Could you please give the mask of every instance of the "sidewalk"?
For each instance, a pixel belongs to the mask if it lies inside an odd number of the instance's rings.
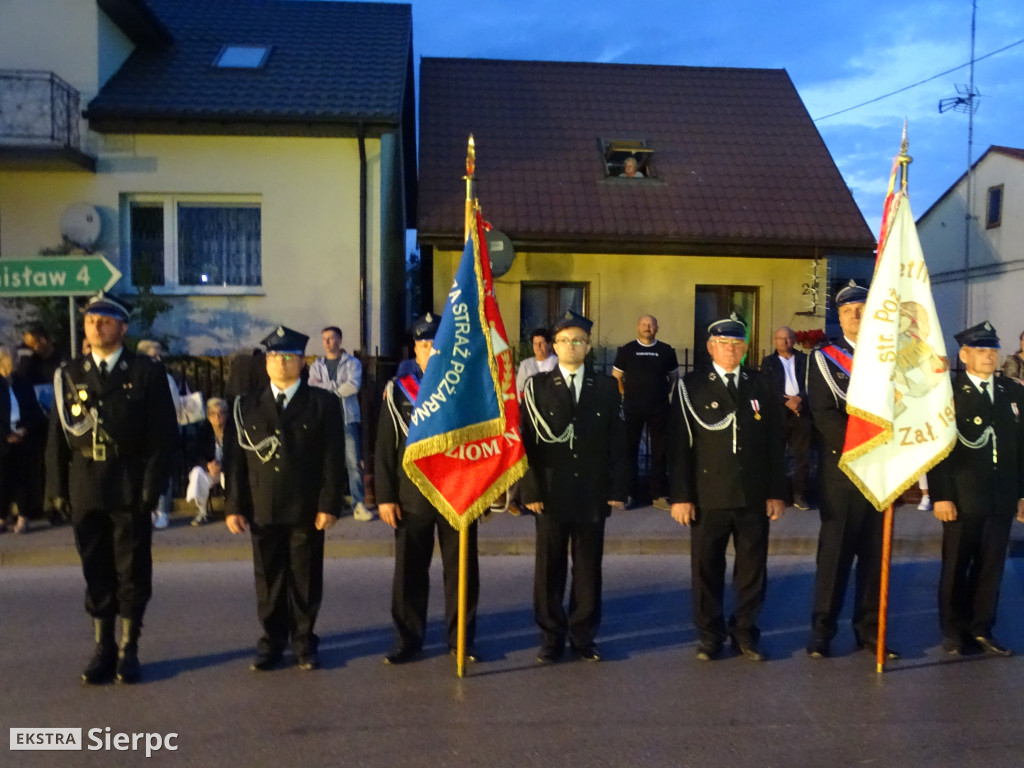
[[[153,552],[155,562],[250,560],[251,548],[248,536],[232,536],[220,519],[196,529],[189,525],[193,513],[179,502],[168,529],[153,532]],[[689,531],[675,522],[667,512],[650,507],[615,512],[608,520],[605,550],[607,554],[689,554]],[[35,520],[27,534],[0,534],[0,566],[31,565],[79,565],[71,528],[66,525],[55,528]],[[362,523],[344,516],[327,534],[326,557],[393,557],[393,530],[378,520]],[[928,512],[919,512],[914,505],[903,505],[896,509],[894,533],[894,557],[939,557],[942,525]],[[527,516],[516,517],[506,514],[493,514],[481,523],[479,538],[480,555],[533,555],[535,533],[533,521]],[[790,507],[779,521],[771,525],[770,554],[814,556],[819,525],[818,511],[801,511]],[[1024,525],[1013,525],[1011,553],[1024,547]]]

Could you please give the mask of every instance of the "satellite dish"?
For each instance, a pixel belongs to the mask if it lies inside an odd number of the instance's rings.
[[[500,277],[504,275],[511,269],[515,256],[515,252],[510,237],[497,230],[485,231],[485,238],[488,248],[493,277]]]
[[[61,217],[60,224],[60,230],[63,237],[73,244],[87,250],[92,248],[98,240],[101,228],[101,220],[99,211],[92,205],[85,203],[77,203],[66,208]]]

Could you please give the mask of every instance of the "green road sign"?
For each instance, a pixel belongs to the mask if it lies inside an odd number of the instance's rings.
[[[0,296],[63,296],[90,295],[111,289],[123,274],[102,256],[70,256],[66,257],[41,257],[25,259],[0,258]]]

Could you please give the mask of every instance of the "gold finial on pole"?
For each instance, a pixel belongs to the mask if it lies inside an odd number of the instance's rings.
[[[908,153],[909,143],[907,133],[907,120],[905,119],[903,125],[903,129],[900,150],[897,160],[899,164],[901,172],[901,188],[904,193],[906,192],[909,175],[909,164],[914,160]]]
[[[475,191],[474,185],[475,179],[475,165],[476,161],[475,152],[475,143],[473,135],[470,134],[467,147],[466,164],[466,176],[463,177],[466,182],[466,194],[464,228],[464,242],[469,238],[472,226],[473,218]]]

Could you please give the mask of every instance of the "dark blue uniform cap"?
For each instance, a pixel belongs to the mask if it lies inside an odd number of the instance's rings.
[[[275,330],[262,340],[261,344],[270,352],[304,354],[309,336],[283,326],[278,326]]]
[[[574,327],[582,329],[589,335],[593,326],[593,321],[570,309],[555,323],[551,333],[554,335],[563,330]]]
[[[411,329],[411,333],[414,341],[434,340],[440,323],[440,318],[433,313],[429,312],[414,321]]]
[[[100,293],[90,299],[87,304],[85,310],[85,314],[98,314],[116,318],[127,324],[131,311],[130,305],[118,298]]]
[[[838,291],[835,298],[836,307],[842,306],[848,304],[865,303],[868,296],[868,289],[858,285],[852,279],[848,285]]]
[[[710,324],[707,329],[709,336],[714,336],[731,338],[746,339],[746,326],[734,311],[730,316],[731,317],[718,320]]]
[[[1000,349],[1000,343],[995,329],[987,320],[972,327],[962,331],[954,336],[955,340],[962,346],[978,348],[989,348]]]

